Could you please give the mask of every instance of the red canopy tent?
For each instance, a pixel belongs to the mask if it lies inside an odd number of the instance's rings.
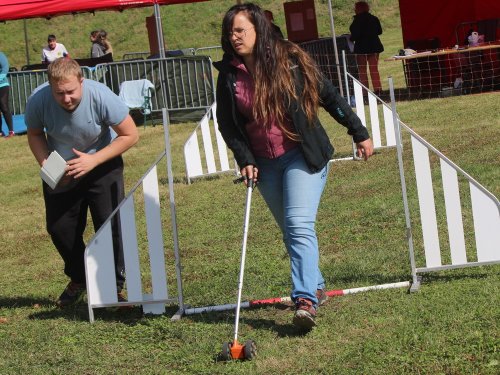
[[[4,0],[0,2],[0,21],[13,20],[29,18],[36,18],[40,17],[49,18],[60,15],[107,10],[112,10],[121,11],[130,8],[144,7],[158,5],[164,5],[199,2],[207,0]]]
[[[70,0],[4,0],[0,2],[0,21],[14,20],[30,18],[50,18],[60,15],[109,10],[122,11],[126,9],[133,8],[153,6],[155,15],[157,40],[163,42],[163,34],[159,6],[176,4],[200,2],[208,0]],[[161,57],[165,57],[164,43],[160,43],[159,52]],[[29,60],[27,51],[27,60]]]
[[[462,39],[463,35],[458,35],[459,39],[457,42],[456,32],[462,23],[467,29],[470,27],[475,28],[478,21],[492,20],[500,18],[500,0],[399,0],[402,29],[404,46],[407,47],[409,41],[414,41],[438,38],[440,43],[440,47],[451,47],[457,44],[465,44]]]

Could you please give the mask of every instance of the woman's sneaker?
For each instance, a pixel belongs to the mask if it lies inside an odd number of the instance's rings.
[[[310,330],[316,325],[315,321],[316,315],[316,310],[311,301],[304,298],[297,298],[295,303],[296,309],[293,319],[293,324],[299,327]]]
[[[14,131],[9,131],[9,134],[4,137],[7,139],[8,139],[15,136],[15,135]]]
[[[70,281],[63,292],[60,296],[56,302],[56,305],[61,308],[63,308],[74,304],[82,300],[84,295],[86,291],[86,287],[84,283],[78,283]]]
[[[329,298],[325,291],[322,289],[317,289],[316,294],[316,296],[318,300],[318,307],[323,305],[328,299]]]

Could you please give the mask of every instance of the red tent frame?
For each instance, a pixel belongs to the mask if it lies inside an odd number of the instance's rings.
[[[199,2],[208,0],[4,0],[0,2],[0,21],[13,20],[31,18],[51,18],[59,15],[108,10],[122,11],[126,9],[159,5],[170,5],[175,4]]]

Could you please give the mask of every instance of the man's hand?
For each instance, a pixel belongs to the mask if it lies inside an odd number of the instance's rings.
[[[67,169],[67,175],[77,179],[82,177],[88,173],[98,165],[95,154],[87,154],[79,151],[73,148],[72,151],[77,157],[66,162],[68,166]]]
[[[370,138],[366,140],[358,143],[356,143],[357,155],[359,158],[363,157],[365,161],[373,154],[373,144],[371,139]]]

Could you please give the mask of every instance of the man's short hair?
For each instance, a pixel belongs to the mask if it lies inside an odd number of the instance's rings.
[[[56,40],[56,36],[53,34],[49,34],[47,40],[49,42],[55,40]]]
[[[50,83],[59,82],[67,80],[75,76],[79,81],[82,77],[81,69],[78,63],[74,60],[68,57],[62,57],[58,58],[51,63],[49,65],[47,69],[48,77]]]

